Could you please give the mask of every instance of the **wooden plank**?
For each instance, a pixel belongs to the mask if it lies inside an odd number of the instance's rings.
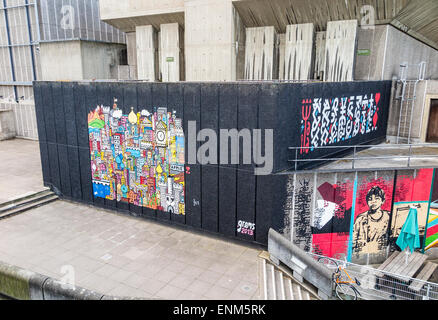
[[[437,264],[431,262],[427,262],[425,266],[423,268],[420,273],[417,277],[417,280],[421,280],[419,281],[413,281],[411,285],[410,284],[409,289],[414,291],[418,291],[423,287],[424,283],[423,281],[427,281],[431,276],[438,266]]]
[[[388,258],[388,259],[377,268],[377,270],[385,270],[386,267],[398,256],[400,252],[396,251]]]
[[[396,273],[393,271],[396,271],[400,265],[400,261],[403,257],[400,253],[387,267],[384,271],[387,272],[392,273]]]
[[[405,275],[409,277],[413,277],[415,274],[421,267],[426,260],[427,258],[427,256],[423,255],[425,256],[418,256],[416,260],[413,264],[411,268],[405,270]]]
[[[393,266],[390,272],[397,275],[401,275],[407,264],[408,266],[409,262],[413,260],[414,256],[413,256],[409,259],[408,260],[408,264],[405,263],[406,256],[402,251],[399,255],[399,257],[396,262],[394,262]]]
[[[411,262],[407,263],[409,267],[405,267],[403,270],[403,274],[412,274],[412,276],[420,269],[423,264],[424,261],[426,261],[426,257],[423,257],[423,255],[419,253],[415,254],[416,252],[413,253],[416,255],[413,255]]]
[[[405,257],[401,258],[404,259],[398,265],[392,272],[393,273],[392,277],[396,278],[403,281],[407,281],[406,277],[407,278],[410,278],[416,273],[426,259],[427,257],[428,256],[413,252],[413,256],[409,263],[406,266],[404,262]],[[403,256],[401,253],[399,256]]]
[[[404,261],[405,261],[406,257],[403,258],[402,266],[397,273],[403,275],[409,276],[411,275],[409,274],[414,275],[417,270],[418,272],[418,270],[426,259],[426,257],[424,257],[420,254],[415,252],[408,257],[408,262],[406,265]]]
[[[380,265],[377,269],[377,270],[381,270],[384,271],[390,264],[399,254],[401,252],[396,251],[394,252],[393,252],[391,256]],[[382,272],[376,272],[376,275],[379,277],[383,277],[384,275],[384,273]]]

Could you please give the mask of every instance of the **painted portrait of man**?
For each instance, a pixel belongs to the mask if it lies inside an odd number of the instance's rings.
[[[355,253],[376,253],[384,249],[387,245],[388,239],[388,227],[390,220],[390,212],[382,209],[382,207],[385,202],[385,193],[379,186],[373,186],[368,192],[366,196],[366,201],[369,209],[358,216],[357,217],[354,223],[353,230],[353,242],[354,246],[353,248]]]

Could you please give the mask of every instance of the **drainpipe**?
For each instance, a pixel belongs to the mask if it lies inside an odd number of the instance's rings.
[[[10,60],[11,65],[12,79],[14,83],[16,81],[15,70],[13,54],[9,25],[8,12],[6,8],[7,6],[6,0],[3,0],[4,10],[5,21],[7,37],[8,41]],[[16,102],[18,102],[18,98],[17,87],[16,85],[13,86],[14,90],[15,98]]]
[[[26,11],[27,21],[28,30],[30,46],[31,59],[32,63],[33,79],[33,80],[37,80],[36,72],[35,59],[33,47],[33,42],[31,24],[30,19],[29,8],[28,4],[29,6],[28,0],[25,0],[26,8],[25,6]],[[37,4],[35,4],[35,13],[37,14],[36,8]]]

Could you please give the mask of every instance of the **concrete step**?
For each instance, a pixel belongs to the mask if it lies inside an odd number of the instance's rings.
[[[59,199],[52,191],[48,190],[43,190],[45,191],[38,192],[28,196],[10,201],[9,202],[0,204],[0,220],[8,218],[16,215],[31,209],[39,207],[46,204],[50,203]]]
[[[3,210],[12,208],[12,207],[20,205],[21,203],[25,203],[32,200],[33,199],[37,199],[48,195],[52,195],[53,193],[49,188],[45,188],[40,191],[36,192],[30,192],[5,202],[0,203],[0,212]]]
[[[301,283],[293,277],[291,273],[286,271],[283,267],[274,265],[269,259],[269,253],[264,252],[259,256],[260,270],[260,277],[261,281],[260,285],[261,291],[261,299],[268,300],[319,300],[318,296],[312,289]]]

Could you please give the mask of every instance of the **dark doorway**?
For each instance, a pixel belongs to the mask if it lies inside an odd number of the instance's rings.
[[[428,125],[427,135],[426,142],[434,142],[434,143],[438,142],[438,99],[431,99],[430,106],[429,124]]]

